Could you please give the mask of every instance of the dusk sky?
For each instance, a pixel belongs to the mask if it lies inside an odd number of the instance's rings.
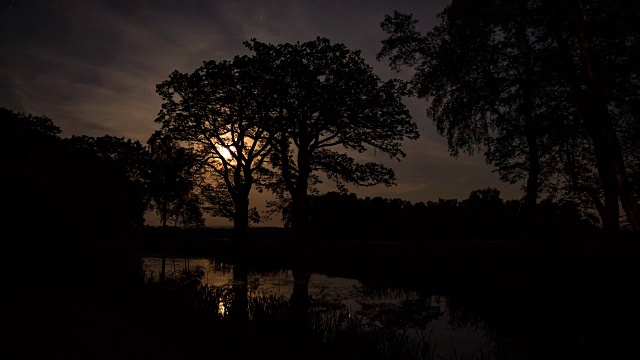
[[[314,0],[284,1],[90,1],[1,1],[0,16],[0,106],[21,112],[47,116],[63,130],[62,137],[77,135],[100,136],[109,135],[137,140],[145,144],[148,138],[160,125],[154,122],[162,101],[155,91],[156,84],[164,81],[173,70],[192,72],[206,60],[222,60],[249,53],[241,43],[252,38],[268,43],[303,42],[313,40],[318,36],[329,38],[332,43],[343,43],[352,50],[359,50],[378,75],[385,79],[392,77],[409,78],[413,72],[409,68],[398,74],[390,70],[386,61],[376,61],[375,57],[385,36],[379,26],[385,15],[397,11],[414,14],[424,32],[437,22],[436,16],[448,2],[439,0],[357,1],[318,1]],[[360,197],[373,196],[400,198],[414,202],[449,198],[466,199],[472,190],[488,187],[498,187],[504,199],[520,198],[520,185],[502,184],[482,155],[451,157],[447,151],[446,140],[436,133],[434,125],[425,115],[426,100],[408,98],[406,102],[421,132],[420,140],[407,142],[404,149],[408,156],[401,162],[389,162],[379,155],[367,154],[367,160],[381,161],[395,168],[398,185],[394,187],[348,188]],[[267,195],[255,193],[251,205],[263,209]],[[210,219],[207,225],[232,225],[227,219]],[[329,182],[319,188],[322,192],[334,189]],[[274,219],[261,225],[279,225],[279,219]],[[152,216],[147,221],[153,225],[158,224]]]

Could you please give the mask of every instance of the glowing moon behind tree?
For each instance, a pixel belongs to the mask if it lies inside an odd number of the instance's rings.
[[[222,158],[228,161],[232,159],[233,157],[229,149],[223,146],[216,146]]]

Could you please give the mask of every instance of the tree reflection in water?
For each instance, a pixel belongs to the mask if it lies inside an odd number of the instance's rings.
[[[494,287],[470,283],[464,288],[434,286],[433,282],[410,279],[398,284],[374,276],[361,280],[327,276],[299,267],[292,270],[251,268],[247,270],[213,261],[193,259],[190,264],[206,265],[200,284],[215,295],[208,295],[214,302],[216,317],[229,325],[234,315],[229,309],[240,308],[241,329],[248,329],[248,337],[269,348],[269,341],[278,342],[277,336],[302,344],[309,342],[329,347],[339,343],[348,344],[354,349],[370,348],[375,349],[386,343],[386,352],[421,353],[427,357],[430,352],[443,358],[510,359],[554,359],[579,355],[589,359],[608,343],[617,343],[615,337],[630,338],[633,332],[623,334],[622,330],[630,327],[625,318],[612,316],[615,307],[604,306],[609,297],[593,296],[588,289],[617,289],[605,282],[593,283],[586,278],[573,278],[556,272],[540,279],[544,291],[530,285],[531,280]],[[160,271],[160,259],[146,259],[148,270]],[[241,280],[243,287],[234,286],[234,279]],[[630,297],[624,304],[633,304]]]
[[[234,356],[252,356],[259,348],[262,355],[269,354],[282,358],[325,358],[331,356],[346,356],[350,358],[429,359],[431,346],[423,339],[415,339],[384,327],[375,325],[356,314],[346,306],[336,301],[311,296],[309,289],[312,272],[303,268],[294,269],[291,273],[293,277],[292,289],[290,297],[255,291],[251,285],[253,274],[244,266],[234,265],[231,281],[223,285],[208,285],[201,282],[205,272],[199,267],[166,274],[166,283],[162,284],[148,276],[147,286],[166,286],[175,290],[180,288],[183,296],[185,287],[191,288],[192,304],[195,310],[209,308],[216,310],[202,313],[208,313],[212,327],[222,327],[234,339]],[[279,344],[287,343],[286,350]],[[314,353],[309,355],[309,349],[314,349]],[[176,284],[190,284],[187,286],[180,286]]]

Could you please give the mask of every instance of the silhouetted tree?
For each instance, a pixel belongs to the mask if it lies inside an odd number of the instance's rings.
[[[208,190],[208,198],[218,199],[223,195],[220,190],[225,189],[231,201],[213,201],[212,211],[214,215],[228,217],[233,220],[235,237],[239,240],[248,240],[248,230],[251,211],[249,207],[249,194],[271,150],[271,136],[267,129],[266,121],[271,119],[270,106],[262,94],[265,75],[264,70],[253,58],[236,56],[232,60],[216,61],[205,61],[203,65],[190,74],[174,71],[167,80],[157,86],[157,93],[161,96],[164,103],[156,121],[162,124],[162,130],[184,146],[189,147],[207,173],[207,181],[211,184]]]
[[[552,154],[543,144],[546,124],[565,114],[559,110],[557,102],[558,93],[565,91],[562,84],[548,74],[549,50],[553,43],[551,39],[542,39],[531,35],[539,25],[540,14],[522,2],[509,2],[481,1],[467,2],[453,1],[439,16],[441,23],[424,35],[416,31],[416,22],[411,16],[395,12],[393,16],[386,16],[380,27],[389,34],[377,58],[389,57],[391,68],[399,70],[404,64],[416,68],[412,83],[417,96],[431,100],[427,113],[433,120],[439,132],[447,137],[451,155],[458,156],[461,151],[472,153],[486,146],[486,160],[494,165],[504,181],[514,184],[524,180],[525,200],[526,208],[533,212],[540,192],[545,160]]]
[[[640,7],[635,1],[624,1],[612,2],[597,0],[581,2],[573,0],[566,0],[553,3],[545,2],[550,15],[549,27],[552,31],[558,47],[558,60],[563,67],[562,76],[571,87],[574,102],[579,110],[593,145],[598,172],[605,199],[604,207],[607,213],[605,226],[614,229],[618,227],[618,219],[614,219],[618,212],[618,198],[633,229],[640,232],[640,209],[627,173],[623,149],[615,127],[637,101],[640,88],[634,79],[640,70],[638,63],[638,39],[640,28],[637,19],[640,14]]]
[[[548,193],[556,197],[579,204],[582,212],[597,212],[601,219],[613,218],[608,223],[614,222],[611,226],[615,226],[615,222],[618,217],[618,209],[609,211],[604,207],[604,193],[601,189],[592,143],[579,117],[575,117],[557,123],[553,130],[550,142],[554,144],[555,154],[547,166],[554,175],[558,177],[557,181],[549,183]]]
[[[0,125],[2,129],[0,133],[0,157],[2,161],[2,174],[0,180],[4,194],[3,206],[5,210],[3,220],[6,230],[12,226],[27,232],[37,233],[39,229],[43,234],[60,226],[56,218],[60,213],[55,211],[44,211],[46,215],[38,219],[33,215],[34,209],[46,209],[53,205],[49,200],[53,197],[51,186],[53,175],[58,173],[54,166],[57,156],[63,152],[62,140],[59,136],[61,129],[53,123],[51,119],[45,116],[36,116],[15,111],[2,107],[0,111]],[[42,181],[42,174],[50,174],[48,181]],[[32,222],[39,221],[41,226],[34,227]]]
[[[107,170],[113,174],[119,176],[120,180],[109,185],[112,189],[119,189],[118,198],[122,200],[121,209],[115,210],[113,215],[117,214],[128,221],[131,229],[140,228],[145,222],[144,215],[146,211],[148,200],[147,188],[149,152],[139,141],[107,135],[99,137],[84,136],[74,136],[63,140],[72,146],[73,151],[84,153],[89,157],[97,156],[96,164],[100,164],[101,168],[96,171]],[[88,157],[86,161],[92,161]]]
[[[326,241],[338,241],[342,242],[365,241],[420,242],[438,240],[493,239],[518,240],[527,234],[554,241],[566,237],[586,238],[596,232],[594,220],[579,207],[577,203],[569,200],[556,201],[551,198],[543,199],[534,209],[533,214],[529,209],[525,210],[524,200],[512,200],[504,201],[500,196],[500,191],[494,188],[485,188],[472,191],[467,199],[460,201],[456,199],[440,199],[433,201],[412,203],[403,199],[375,197],[358,198],[355,193],[347,194],[334,192],[313,196],[311,200],[311,227],[313,235]],[[534,231],[531,230],[531,223],[535,224]]]
[[[472,191],[467,199],[463,201],[461,205],[466,212],[467,224],[473,231],[473,235],[482,237],[493,236],[500,234],[505,226],[505,222],[507,218],[506,208],[503,199],[500,198],[500,191],[494,188],[486,188]]]
[[[273,145],[274,149],[271,164],[279,173],[276,181],[270,184],[271,189],[280,188],[280,192],[290,203],[291,225],[296,238],[304,237],[309,223],[310,215],[309,193],[311,184],[319,179],[313,175],[318,172],[323,173],[343,190],[346,183],[364,186],[379,184],[392,185],[395,179],[393,170],[379,163],[358,163],[348,151],[361,152],[372,150],[383,153],[394,159],[400,160],[405,155],[401,148],[404,139],[418,139],[419,134],[402,99],[406,92],[406,85],[398,80],[382,81],[365,62],[358,51],[349,50],[344,44],[331,44],[327,38],[318,38],[311,42],[274,45],[260,42],[254,39],[245,43],[260,63],[268,64],[268,92],[273,115],[270,129],[275,138]]]
[[[61,129],[53,123],[52,119],[45,116],[36,116],[14,111],[3,106],[0,110],[0,118],[2,122],[3,130],[0,136],[2,136],[2,143],[6,150],[14,148],[15,154],[5,153],[1,154],[8,157],[6,159],[16,158],[21,155],[39,148],[44,145],[44,147],[48,146],[51,142],[55,142],[60,139]]]
[[[98,257],[107,257],[144,224],[144,213],[146,209],[146,198],[137,162],[139,157],[144,157],[141,144],[107,136],[100,138],[80,136],[69,138],[59,138],[60,130],[48,117],[28,115],[6,109],[0,109],[0,122],[4,126],[0,136],[3,172],[0,183],[4,192],[2,205],[5,210],[2,220],[3,228],[16,234],[12,240],[12,250],[18,253],[28,253],[32,262],[23,275],[30,281],[42,277],[38,275],[55,268],[56,274],[37,281],[70,281],[88,274],[79,270],[89,262],[97,268]],[[5,264],[12,270],[21,265],[12,259]],[[97,276],[97,272],[91,272],[91,276]]]
[[[545,1],[525,0],[513,1],[488,0],[484,1],[453,1],[439,16],[441,23],[426,34],[420,33],[412,16],[395,12],[393,16],[386,16],[380,26],[389,34],[377,58],[389,57],[392,69],[405,65],[416,69],[411,85],[418,96],[431,99],[428,111],[440,133],[447,136],[453,155],[460,150],[473,151],[478,144],[488,145],[487,160],[496,166],[503,179],[512,182],[521,180],[526,170],[526,207],[532,209],[541,186],[548,182],[574,180],[568,175],[578,168],[557,167],[558,163],[576,165],[575,159],[559,158],[567,149],[561,149],[566,139],[580,139],[580,130],[585,129],[593,153],[599,179],[599,190],[595,194],[589,186],[569,186],[576,191],[590,190],[588,196],[594,201],[600,212],[605,229],[618,229],[618,196],[633,227],[638,229],[639,210],[627,172],[625,162],[631,159],[622,152],[627,146],[619,144],[616,127],[634,118],[631,109],[638,99],[637,83],[633,80],[638,68],[637,38],[639,26],[635,19],[640,12],[637,4],[627,1],[613,3],[604,1]],[[576,125],[575,118],[581,119],[580,126],[563,138],[558,137],[559,124]],[[590,167],[588,162],[580,161],[580,168]],[[601,191],[605,203],[598,206]],[[569,150],[586,150],[581,145]],[[560,171],[562,176],[553,178]]]
[[[204,226],[204,218],[202,212],[202,197],[199,186],[201,181],[201,165],[189,149],[181,147],[169,136],[160,131],[155,131],[147,142],[151,158],[149,165],[149,180],[148,185],[150,201],[150,206],[160,217],[162,226],[166,228],[168,220],[173,219],[176,225],[181,224],[182,226],[195,227]]]

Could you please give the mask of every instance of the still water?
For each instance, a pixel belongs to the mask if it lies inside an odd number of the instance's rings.
[[[309,296],[312,304],[341,304],[352,314],[375,323],[379,326],[391,327],[415,338],[423,338],[435,346],[436,353],[443,358],[468,358],[472,356],[491,352],[492,343],[483,325],[477,322],[464,322],[456,321],[450,316],[447,296],[397,288],[377,288],[354,278],[330,276],[319,273],[312,273],[308,285]],[[180,273],[184,269],[194,270],[199,268],[203,272],[202,283],[211,286],[230,286],[233,282],[233,265],[219,262],[213,259],[199,258],[170,258],[165,258],[165,273],[167,277]],[[292,271],[287,268],[275,271],[253,271],[248,274],[248,286],[249,296],[271,295],[287,298],[292,296],[294,279]],[[162,270],[163,257],[144,257],[143,268],[147,274],[158,278]]]

